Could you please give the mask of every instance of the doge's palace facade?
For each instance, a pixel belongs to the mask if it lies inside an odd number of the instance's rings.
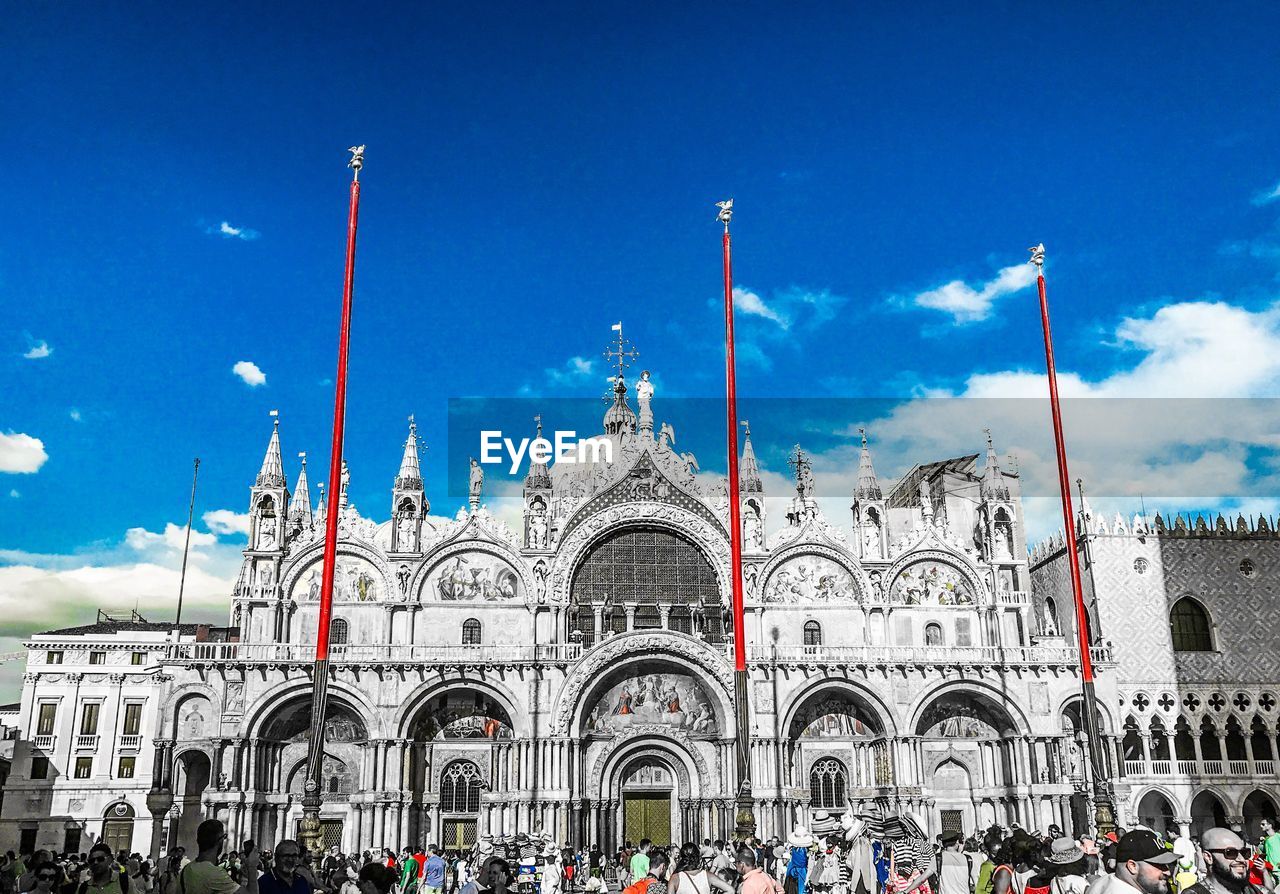
[[[1085,820],[1077,667],[1064,618],[1036,611],[1031,599],[1018,477],[1001,469],[989,439],[985,452],[917,466],[886,493],[863,440],[850,526],[831,522],[818,508],[810,460],[797,448],[791,459],[795,488],[781,525],[767,525],[765,495],[749,432],[744,445],[741,489],[747,629],[732,630],[727,495],[698,481],[694,457],[675,453],[670,426],[654,427],[651,389],[641,389],[637,414],[620,376],[602,427],[615,446],[613,463],[531,467],[523,485],[522,524],[514,531],[475,498],[450,521],[429,515],[412,425],[384,523],[363,517],[342,493],[324,776],[325,837],[349,849],[432,841],[460,847],[482,834],[542,828],[575,845],[728,837],[736,792],[731,639],[747,636],[751,680],[751,764],[760,833],[784,835],[793,825],[874,801],[914,815],[930,831],[1006,821],[1038,829]],[[289,489],[277,423],[251,491],[249,542],[223,642],[188,631],[145,646],[144,673],[119,672],[94,698],[139,703],[136,778],[115,779],[113,759],[90,767],[92,785],[68,771],[82,724],[85,700],[65,687],[68,674],[93,674],[84,634],[57,631],[32,638],[18,745],[0,833],[58,846],[70,826],[123,839],[131,818],[132,849],[191,839],[201,818],[221,816],[235,839],[268,841],[295,834],[301,808],[324,522],[322,504],[314,509],[304,464]],[[1108,650],[1099,647],[1104,735],[1116,755],[1115,689]],[[68,764],[43,779],[31,778],[33,760]],[[132,634],[115,630],[123,655]]]

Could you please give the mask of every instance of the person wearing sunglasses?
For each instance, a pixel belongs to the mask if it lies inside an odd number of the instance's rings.
[[[1217,827],[1206,830],[1201,836],[1200,844],[1207,861],[1207,873],[1201,882],[1187,889],[1183,894],[1261,894],[1263,888],[1250,882],[1249,877],[1252,849],[1244,843],[1240,836],[1226,828]]]
[[[1178,856],[1168,848],[1149,830],[1139,829],[1126,833],[1117,844],[1115,878],[1116,882],[1126,884],[1146,894],[1170,894],[1170,881]],[[1119,894],[1123,889],[1113,884],[1108,889],[1111,894]]]
[[[273,852],[273,859],[270,867],[259,880],[259,894],[311,894],[313,888],[309,881],[300,871],[303,852],[299,843],[292,839],[284,839],[277,844]]]
[[[62,877],[61,871],[55,863],[49,863],[40,867],[34,874],[35,886],[34,890],[35,894],[53,894],[57,889]]]

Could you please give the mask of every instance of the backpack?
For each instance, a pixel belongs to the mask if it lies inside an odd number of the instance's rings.
[[[943,889],[943,855],[946,851],[939,851],[935,857],[935,865],[936,869],[935,878],[935,890],[940,894],[944,894]],[[961,851],[966,861],[966,878],[970,880],[974,879],[973,868],[973,856],[967,851]],[[966,884],[966,891],[962,892],[956,892],[946,891],[945,894],[973,894]]]

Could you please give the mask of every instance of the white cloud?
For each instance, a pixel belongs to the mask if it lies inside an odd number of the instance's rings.
[[[76,408],[71,408],[69,412],[69,417],[74,421],[78,422],[82,421],[82,414],[80,410]]]
[[[251,387],[265,386],[266,376],[254,362],[246,360],[240,360],[233,365],[232,372]]]
[[[1280,200],[1280,184],[1277,184],[1273,189],[1260,193],[1254,197],[1253,202],[1256,205],[1262,205],[1276,200]]]
[[[207,234],[219,235],[227,239],[237,239],[245,241],[251,241],[257,239],[261,234],[253,229],[241,226],[234,226],[224,219],[217,227],[210,227],[206,229]]]
[[[32,343],[30,347],[22,356],[26,359],[43,359],[49,357],[53,351],[46,341],[40,340]]]
[[[17,489],[11,489],[9,492],[9,496],[15,499],[20,498],[21,494]]]
[[[201,518],[207,528],[216,535],[248,535],[250,518],[248,513],[239,513],[225,509],[206,511]]]
[[[26,474],[36,472],[49,459],[41,440],[26,434],[12,431],[8,433],[0,433],[0,473],[9,473]]]
[[[1002,268],[994,278],[975,288],[960,280],[956,280],[899,301],[919,307],[938,310],[951,315],[955,323],[962,324],[977,322],[987,319],[996,300],[1027,288],[1036,281],[1035,269],[1029,264],[1025,263]]]
[[[757,316],[772,321],[785,330],[789,328],[790,321],[765,303],[764,299],[757,293],[748,289],[737,287],[733,287],[733,300],[735,308],[743,314]]]
[[[561,366],[544,368],[542,381],[535,383],[526,383],[519,388],[518,393],[522,396],[544,394],[548,388],[555,390],[570,390],[596,384],[603,376],[595,359],[575,355],[566,360]]]
[[[142,527],[131,528],[126,531],[125,544],[138,553],[169,552],[181,552],[184,548],[186,537],[186,526],[168,522],[163,532],[158,533],[149,531]],[[192,549],[192,556],[198,555],[195,548],[205,546],[212,546],[218,542],[215,534],[193,530],[189,536]]]

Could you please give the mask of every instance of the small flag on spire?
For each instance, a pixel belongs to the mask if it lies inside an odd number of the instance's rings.
[[[616,331],[621,332],[622,330],[622,325],[621,320],[611,326],[612,331]]]
[[[275,418],[279,416],[279,412],[278,409],[273,409],[269,411],[269,416]]]

